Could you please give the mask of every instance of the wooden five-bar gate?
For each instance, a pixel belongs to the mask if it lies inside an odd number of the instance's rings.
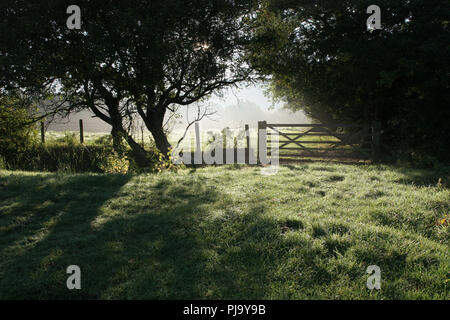
[[[276,143],[278,146],[278,150],[280,161],[285,161],[303,159],[330,159],[369,160],[378,161],[379,157],[380,139],[380,127],[378,123],[374,123],[370,125],[346,124],[271,124],[261,120],[258,124],[258,131],[265,130],[267,137],[267,150],[269,157],[271,154],[272,146]],[[274,135],[278,136],[275,142],[273,139]]]

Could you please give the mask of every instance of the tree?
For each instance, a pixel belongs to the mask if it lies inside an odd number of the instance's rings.
[[[9,84],[14,83],[20,87],[51,90],[66,103],[64,107],[70,111],[88,107],[98,117],[112,126],[112,132],[115,148],[119,151],[123,138],[128,142],[140,164],[145,165],[146,161],[145,151],[133,140],[127,128],[133,118],[139,117],[153,136],[159,150],[166,155],[171,147],[163,128],[163,123],[166,112],[178,106],[186,106],[199,101],[217,90],[251,78],[252,71],[242,58],[243,49],[248,39],[247,26],[242,18],[252,10],[254,1],[205,0],[187,1],[176,0],[162,1],[78,1],[82,22],[80,30],[69,30],[66,25],[66,10],[70,2],[53,0],[44,4],[13,0],[2,3],[2,28],[12,31],[3,41],[2,60],[8,67],[3,80]]]
[[[360,0],[344,1],[325,0],[320,2],[309,0],[270,0],[265,2],[253,24],[255,40],[249,47],[251,64],[271,81],[271,91],[277,99],[283,100],[289,108],[296,110],[301,109],[312,118],[327,122],[343,121],[365,123],[380,121],[384,131],[382,138],[384,145],[409,150],[419,150],[448,160],[449,138],[448,126],[450,97],[449,92],[449,24],[450,2],[443,0],[385,0],[376,2],[381,8],[381,30],[367,30],[366,23],[369,16],[366,11],[373,1]]]

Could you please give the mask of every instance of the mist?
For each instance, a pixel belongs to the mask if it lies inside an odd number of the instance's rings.
[[[185,106],[178,107],[177,117],[168,112],[166,115],[167,128],[175,135],[179,135],[179,132],[184,130],[190,121],[194,120],[197,114],[198,107],[202,110],[207,109],[211,115],[203,118],[200,122],[201,130],[220,130],[227,127],[233,129],[243,129],[247,123],[251,128],[256,128],[258,121],[266,121],[269,123],[311,123],[302,111],[294,112],[283,108],[283,104],[276,104],[272,102],[270,98],[265,95],[262,87],[256,86],[250,87],[238,90],[228,90],[220,97],[216,96],[212,96],[207,100],[197,105]],[[74,113],[67,118],[57,118],[49,124],[47,130],[62,131],[78,131],[78,120],[83,118],[84,130],[87,132],[110,132],[111,128],[108,124],[98,118],[97,119],[89,109],[78,113]]]

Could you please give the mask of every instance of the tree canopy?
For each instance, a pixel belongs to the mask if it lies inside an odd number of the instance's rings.
[[[163,120],[167,110],[173,110],[175,106],[186,106],[202,99],[215,91],[250,78],[252,71],[241,55],[249,37],[243,17],[251,12],[254,1],[203,0],[187,1],[174,0],[162,1],[77,1],[81,11],[81,30],[71,30],[66,27],[68,1],[33,2],[14,0],[8,0],[1,3],[2,20],[1,28],[6,37],[2,39],[1,64],[4,71],[1,81],[6,86],[33,89],[49,89],[66,102],[70,109],[89,108],[101,119],[111,125],[116,146],[125,138],[138,156],[145,162],[145,156],[142,149],[127,132],[127,121],[135,117],[140,117],[154,137],[157,146],[162,153],[166,154],[170,146],[163,128]]]
[[[450,118],[449,73],[450,42],[449,31],[450,2],[444,0],[381,0],[376,3],[381,9],[381,30],[367,30],[366,22],[370,15],[366,11],[373,1],[360,0],[344,1],[325,0],[320,2],[309,0],[269,0],[264,2],[254,25],[255,41],[250,47],[252,65],[270,80],[272,93],[291,109],[304,111],[314,119],[327,122],[343,121],[369,123],[375,120],[381,122],[384,132],[382,138],[384,145],[405,151],[418,150],[443,158],[448,158],[449,140],[448,122]]]
[[[115,149],[120,150],[123,139],[127,141],[142,164],[146,161],[145,151],[133,139],[128,130],[131,119],[140,118],[152,134],[160,151],[165,154],[171,149],[162,123],[168,111],[200,101],[215,91],[254,77],[256,71],[271,84],[271,93],[293,110],[301,110],[314,119],[325,122],[355,122],[360,123],[381,122],[383,130],[382,141],[384,146],[410,154],[417,151],[448,159],[450,134],[447,128],[450,115],[449,25],[450,3],[445,0],[380,0],[377,4],[381,9],[381,30],[368,30],[366,23],[369,15],[366,11],[373,2],[366,0],[333,1],[293,0],[220,0],[116,1],[81,0],[77,3],[81,10],[81,28],[73,30],[66,27],[68,1],[49,0],[44,2],[33,2],[22,0],[3,0],[0,5],[2,36],[0,40],[0,96],[18,90],[20,95],[53,97],[53,112],[89,109],[99,118],[111,125]]]

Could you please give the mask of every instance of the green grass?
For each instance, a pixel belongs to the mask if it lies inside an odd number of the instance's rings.
[[[64,143],[68,139],[73,140],[73,142],[78,143],[80,140],[79,132],[71,131],[46,131],[46,143],[51,144]],[[102,139],[106,139],[111,135],[108,133],[86,132],[84,134],[84,143],[87,145],[92,145],[99,144]]]
[[[446,186],[436,186],[440,173],[382,166],[355,166],[319,163],[282,167],[276,176],[262,176],[256,167],[210,167],[156,175],[115,175],[30,173],[0,171],[0,299],[107,299],[116,298],[149,299],[449,299],[450,272],[449,241],[449,227],[435,223],[449,214],[450,194]],[[66,267],[77,264],[81,269],[81,290],[69,291],[66,287]],[[368,291],[366,268],[375,264],[381,267],[381,290]]]
[[[343,162],[343,158],[332,158],[328,157],[324,158],[319,155],[327,156],[327,153],[316,152],[317,156],[312,156],[309,152],[304,150],[294,143],[284,145],[285,148],[295,148],[298,150],[279,150],[279,157],[281,161],[289,161],[298,160],[300,155],[302,159],[315,160],[325,160],[339,162]],[[46,145],[75,145],[79,144],[79,132],[69,131],[48,131],[46,134]],[[109,133],[89,132],[84,132],[84,146],[112,146],[112,140]],[[365,154],[356,152],[348,145],[333,147],[333,156],[341,152],[341,155],[347,155],[351,163],[367,163],[369,162],[361,158],[366,158]],[[179,145],[179,150],[185,150],[196,151],[196,146],[195,135],[192,128],[188,133],[183,141]],[[335,136],[304,136],[295,140],[300,143],[303,141],[331,141],[340,142]],[[201,132],[201,147],[203,151],[208,150],[209,146],[208,139],[211,139],[210,134],[221,135],[220,131],[216,130]],[[256,129],[250,129],[250,144],[256,159],[257,143],[258,143]],[[184,132],[182,129],[171,133],[168,138],[171,144],[175,146]],[[147,150],[154,148],[154,142],[147,130],[144,134],[143,144]],[[315,143],[308,143],[303,145],[308,148],[319,148],[326,149],[334,146],[333,144]],[[243,134],[237,142],[238,148],[245,148],[246,144],[246,140]],[[296,133],[300,134],[307,129],[302,130],[287,128],[281,132],[290,133]],[[236,128],[229,131],[231,136],[237,137],[243,131]],[[135,141],[142,145],[142,137],[140,133],[134,135]],[[283,144],[290,141],[285,137],[279,135],[279,143]],[[342,153],[342,151],[350,151],[350,153]],[[268,142],[269,151],[271,146],[270,142]],[[269,128],[268,132],[275,134]],[[232,147],[233,144],[228,146]]]
[[[79,144],[80,140],[79,132],[71,131],[46,131],[46,145],[56,145]],[[112,146],[112,138],[110,133],[104,132],[105,133],[97,132],[84,132],[84,145],[89,146],[101,145],[102,146]],[[181,144],[181,148],[191,148],[191,150],[195,150],[195,137],[193,133],[187,135],[185,140]],[[144,146],[148,149],[154,146],[154,141],[149,132],[147,130],[144,134],[143,140]],[[177,131],[169,135],[168,139],[172,145],[175,145],[184,132]],[[136,142],[142,145],[142,137],[140,133],[138,134],[132,135]],[[207,137],[205,133],[203,133],[202,148],[205,148],[207,144]],[[255,138],[255,146],[256,144],[256,136]]]

